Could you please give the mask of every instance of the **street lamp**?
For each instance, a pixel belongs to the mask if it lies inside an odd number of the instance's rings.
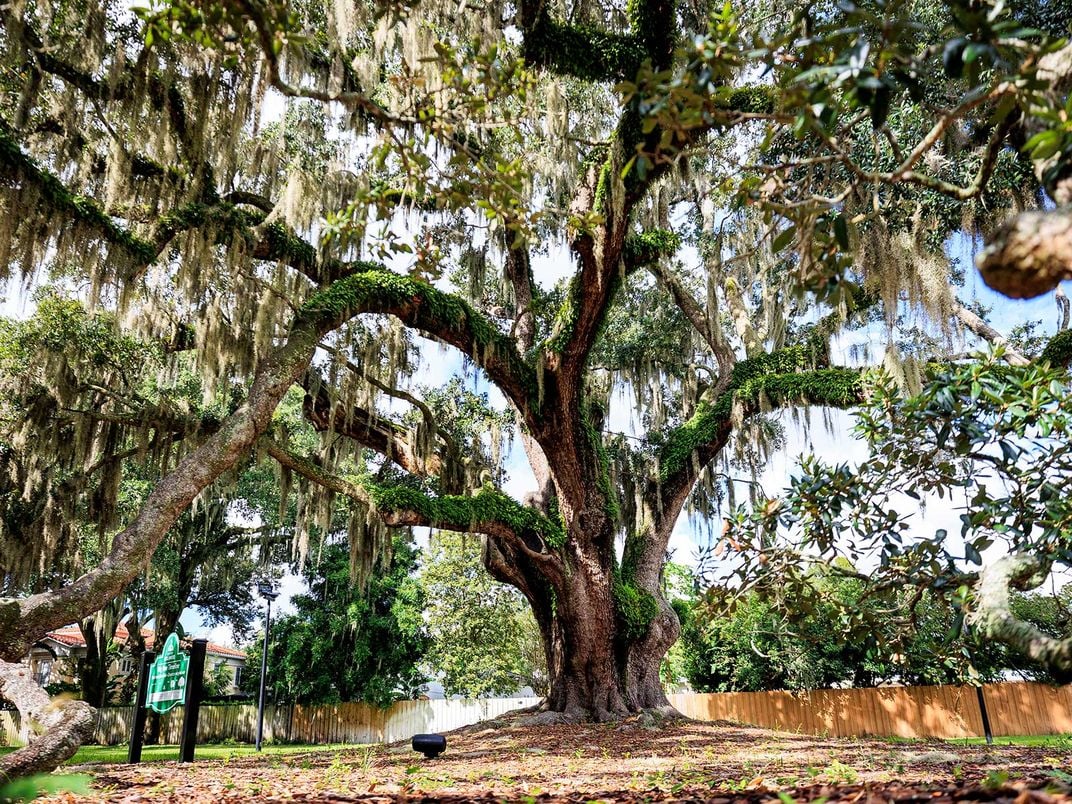
[[[267,601],[267,608],[265,622],[259,690],[258,715],[256,738],[256,751],[261,751],[263,734],[263,724],[265,697],[266,675],[266,664],[270,626],[271,608],[272,601],[277,598],[279,593],[275,589],[270,581],[263,581],[258,584],[258,594]]]

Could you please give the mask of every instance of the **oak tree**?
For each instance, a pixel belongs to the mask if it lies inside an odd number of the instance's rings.
[[[446,3],[165,0],[135,11],[113,1],[22,3],[0,9],[0,273],[9,284],[53,284],[112,316],[105,336],[142,362],[133,377],[126,356],[73,365],[62,358],[69,343],[46,339],[18,359],[1,491],[22,512],[0,531],[6,585],[21,594],[0,600],[0,693],[27,703],[25,715],[61,726],[13,665],[44,632],[103,608],[144,567],[184,509],[250,458],[277,463],[282,497],[299,499],[295,551],[304,557],[345,497],[353,568],[359,577],[391,543],[388,528],[423,526],[481,534],[485,568],[526,596],[541,632],[550,679],[545,718],[611,717],[667,705],[658,669],[680,626],[660,583],[670,535],[685,510],[708,515],[724,491],[714,459],[752,453],[767,409],[797,403],[849,406],[860,398],[859,370],[830,365],[829,338],[873,315],[895,331],[906,309],[991,341],[1002,337],[956,298],[943,241],[955,231],[988,232],[997,219],[1039,203],[1034,165],[1065,152],[1031,130],[1060,131],[1066,66],[1050,64],[1061,44],[998,2],[876,2],[739,8],[693,0],[491,3],[478,10]],[[81,575],[64,567],[68,501],[113,488],[120,454],[159,478],[137,511],[120,521],[106,493],[97,519],[110,532],[108,554]],[[463,399],[421,391],[414,371],[429,339],[449,347],[502,397],[506,418],[483,419],[474,438]],[[86,712],[0,762],[0,770],[20,773],[73,752]],[[503,446],[516,432],[536,482],[524,500],[504,493]],[[276,410],[294,392],[317,439],[298,434]],[[201,378],[204,405],[174,404],[184,365]],[[621,387],[636,403],[637,432],[612,432]],[[1003,262],[1027,265],[1040,256],[1033,251]]]

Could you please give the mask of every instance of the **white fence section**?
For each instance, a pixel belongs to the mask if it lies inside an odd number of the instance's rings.
[[[505,699],[400,701],[385,709],[359,703],[308,706],[296,705],[265,706],[264,738],[269,741],[304,743],[360,743],[391,742],[407,739],[417,733],[448,731],[537,704],[539,698],[509,698]],[[199,714],[198,742],[207,743],[229,740],[254,742],[256,730],[256,707],[251,705],[203,705]],[[129,740],[134,707],[111,707],[98,710],[94,739],[96,743],[112,745]],[[181,731],[183,708],[179,706],[161,718],[161,736],[164,743],[178,743]]]

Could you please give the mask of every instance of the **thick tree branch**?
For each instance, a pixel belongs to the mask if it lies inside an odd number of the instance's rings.
[[[1010,589],[1015,588],[1025,589],[1038,587],[1044,580],[1050,569],[1049,564],[1038,556],[1019,553],[1005,556],[983,570],[975,587],[974,607],[969,614],[969,620],[983,635],[1007,644],[1066,681],[1072,678],[1072,638],[1058,639],[1045,634],[1032,624],[1018,619],[1011,612]]]
[[[346,406],[341,403],[333,404],[327,389],[322,384],[314,392],[307,387],[304,408],[306,417],[317,430],[334,432],[348,437],[367,447],[380,453],[406,471],[421,476],[437,476],[444,472],[445,462],[439,454],[432,452],[426,454],[412,442],[409,431],[404,427],[390,420],[358,406]]]
[[[364,487],[340,476],[329,473],[310,459],[293,453],[268,436],[261,436],[259,443],[268,455],[282,466],[296,473],[320,486],[336,493],[344,495],[368,507],[372,507],[372,497]]]
[[[100,564],[65,587],[19,599],[0,598],[0,659],[19,661],[38,637],[102,608],[145,567],[170,528],[197,495],[249,453],[256,440],[266,429],[278,404],[293,383],[307,371],[319,340],[353,316],[365,311],[356,307],[324,305],[321,297],[306,304],[292,324],[287,340],[261,361],[256,370],[246,401],[222,422],[220,428],[186,456],[154,488],[130,524],[114,537],[110,551]]]
[[[562,543],[561,529],[552,521],[533,509],[525,507],[499,490],[486,487],[473,496],[446,495],[432,496],[410,486],[382,485],[370,481],[359,484],[326,472],[309,459],[295,455],[267,437],[262,437],[261,442],[268,454],[282,465],[325,488],[348,496],[371,509],[389,527],[423,526],[441,529],[484,534],[507,541],[530,559],[556,575],[561,572],[561,562],[552,547]]]
[[[305,275],[316,284],[325,285],[349,274],[360,267],[334,260],[323,260],[318,257],[316,249],[291,232],[280,222],[265,223],[261,209],[269,202],[258,195],[241,192],[230,193],[228,199],[209,204],[194,202],[182,205],[159,217],[146,236],[118,224],[94,199],[73,192],[51,173],[41,167],[22,151],[9,128],[0,120],[0,181],[17,188],[32,186],[39,190],[39,206],[93,232],[102,240],[121,250],[131,263],[123,276],[128,281],[133,280],[158,258],[178,234],[194,229],[212,228],[220,245],[228,245],[238,238],[244,238],[250,243],[249,252],[254,259],[282,263]],[[254,206],[259,210],[255,213],[239,209],[236,205]]]
[[[49,771],[74,755],[81,743],[92,734],[94,723],[94,710],[84,701],[58,699],[54,702],[42,687],[31,677],[29,667],[17,661],[12,663],[0,659],[0,698],[15,704],[31,738],[27,745],[0,758],[0,780]]]
[[[455,347],[484,369],[489,378],[519,410],[530,429],[538,430],[542,423],[536,372],[520,353],[511,339],[466,302],[455,295],[438,290],[426,282],[396,274],[378,266],[364,265],[363,270],[336,282],[328,289],[311,298],[306,306],[329,315],[350,318],[360,313],[380,313],[394,316],[410,328]]]
[[[729,387],[713,401],[702,401],[690,419],[670,433],[659,455],[657,481],[652,481],[659,503],[654,507],[661,517],[676,519],[693,485],[703,469],[725,446],[737,422],[766,408],[804,403],[848,408],[862,400],[861,372],[855,369],[814,367],[825,363],[825,355],[816,356],[809,346],[797,346],[741,362],[734,367]]]
[[[1067,207],[1048,212],[1038,211],[1020,213],[1005,224],[992,236],[989,243],[976,260],[981,276],[988,286],[1011,298],[1032,298],[1052,290],[1063,280],[1072,278],[1072,212]]]
[[[644,47],[639,38],[632,34],[615,34],[590,26],[564,24],[553,20],[543,0],[523,0],[519,5],[519,21],[523,36],[523,53],[526,63],[560,74],[587,80],[611,82],[634,78],[644,58]]]
[[[428,431],[443,441],[448,453],[454,459],[460,459],[461,452],[456,442],[450,434],[438,426],[435,414],[424,401],[401,389],[395,388],[383,382],[353,362],[345,358],[341,351],[322,342],[320,348],[339,359],[355,376],[371,385],[383,393],[391,397],[408,403],[419,411]]]

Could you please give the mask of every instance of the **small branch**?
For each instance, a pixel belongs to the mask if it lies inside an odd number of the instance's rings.
[[[994,345],[1000,345],[1004,347],[1004,358],[1010,365],[1020,367],[1029,365],[1031,361],[1013,346],[1009,343],[1008,339],[990,325],[979,316],[958,302],[954,302],[954,314],[958,320],[977,336],[984,339]]]

